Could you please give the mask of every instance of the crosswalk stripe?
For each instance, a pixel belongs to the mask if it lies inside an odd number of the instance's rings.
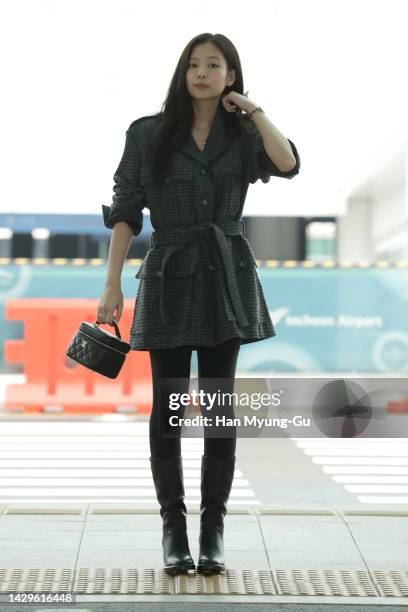
[[[116,423],[65,422],[3,422],[0,438],[0,502],[65,502],[107,501],[158,504],[150,470],[150,451],[148,422]],[[203,438],[181,438],[186,503],[200,503],[201,457],[203,453]],[[242,477],[242,472],[237,467],[228,504],[249,506],[259,504],[248,481]]]

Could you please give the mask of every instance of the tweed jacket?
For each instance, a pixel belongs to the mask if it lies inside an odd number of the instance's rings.
[[[294,143],[288,139],[296,159],[296,166],[288,172],[281,172],[268,156],[255,123],[246,118],[243,123],[248,134],[250,147],[245,149],[242,138],[233,138],[225,123],[226,110],[219,104],[204,150],[198,149],[192,134],[183,145],[176,145],[164,181],[153,181],[151,140],[159,120],[159,115],[145,116],[133,121],[127,130],[124,152],[114,176],[113,196],[111,206],[102,205],[103,220],[105,227],[112,228],[117,221],[127,221],[136,237],[142,230],[144,208],[149,209],[153,231],[149,249],[136,275],[139,282],[129,342],[133,351],[182,346],[214,346],[231,338],[241,338],[241,344],[262,340],[276,335],[257,273],[257,264],[241,217],[248,187],[259,180],[267,184],[272,176],[291,179],[299,173],[300,159]]]

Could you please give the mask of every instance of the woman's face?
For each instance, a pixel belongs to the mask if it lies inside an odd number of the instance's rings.
[[[233,84],[235,71],[233,70],[228,73],[227,64],[223,55],[216,46],[209,42],[194,46],[190,56],[186,74],[186,84],[188,91],[192,97],[198,100],[203,99],[207,99],[221,96],[226,86]],[[205,83],[208,87],[199,88],[195,86],[198,83]]]

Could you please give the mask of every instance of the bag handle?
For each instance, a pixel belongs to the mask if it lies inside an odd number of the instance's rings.
[[[120,339],[122,339],[121,336],[118,325],[117,324],[114,318],[113,317],[112,323],[106,323],[109,325],[114,326],[116,335]],[[102,323],[98,320],[96,320],[94,324],[99,325]]]

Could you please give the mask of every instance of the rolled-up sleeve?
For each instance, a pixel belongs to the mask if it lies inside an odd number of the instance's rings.
[[[117,221],[125,221],[131,228],[134,235],[136,236],[141,232],[143,225],[143,210],[146,206],[144,189],[139,180],[141,157],[134,124],[133,122],[126,132],[126,140],[123,154],[120,163],[113,176],[114,181],[112,202],[111,206],[102,205],[103,220],[104,224],[107,228],[112,229]]]
[[[290,179],[297,175],[299,171],[301,163],[299,154],[295,145],[290,139],[287,139],[291,147],[296,160],[295,166],[288,171],[281,171],[272,161],[269,157],[265,149],[261,135],[258,129],[254,125],[252,126],[251,151],[249,163],[249,182],[254,183],[260,179],[265,183],[269,182],[271,176],[275,176]]]

